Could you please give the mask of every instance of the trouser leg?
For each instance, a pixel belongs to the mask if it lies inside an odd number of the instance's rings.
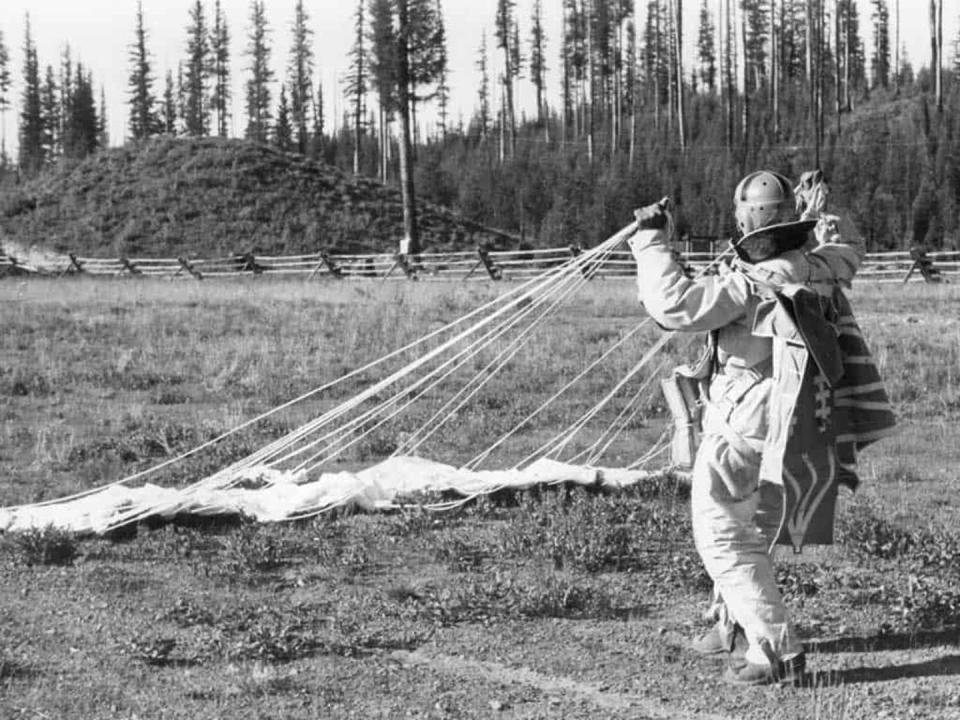
[[[779,488],[761,488],[758,484],[759,454],[734,448],[720,435],[709,435],[704,437],[693,472],[692,509],[695,544],[706,568],[722,598],[726,615],[742,627],[748,640],[747,661],[761,664],[769,660],[764,645],[779,658],[787,658],[803,649],[790,627],[782,597],[776,585],[773,566],[769,551],[777,530],[770,519],[779,499]]]

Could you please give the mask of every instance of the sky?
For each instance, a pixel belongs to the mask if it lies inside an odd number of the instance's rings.
[[[11,56],[13,106],[3,125],[8,151],[13,152],[21,86],[25,18],[28,11],[41,67],[58,66],[64,45],[70,46],[72,56],[92,72],[98,96],[101,84],[105,90],[111,144],[121,144],[127,135],[127,88],[129,47],[134,37],[137,0],[3,0],[0,29]],[[498,63],[491,33],[497,0],[443,0],[450,70],[452,118],[455,123],[461,114],[466,122],[476,106],[478,75],[475,65],[483,31],[487,33],[492,63]],[[305,0],[305,5],[313,31],[317,78],[323,81],[327,128],[335,127],[343,112],[342,86],[353,36],[354,0]],[[177,64],[185,57],[186,29],[193,0],[142,0],[157,95],[161,95],[167,69],[176,73]],[[248,26],[249,0],[220,0],[232,36],[233,108],[232,135],[243,134],[243,85],[247,60],[242,56]],[[901,39],[915,68],[930,62],[927,0],[901,0]],[[273,64],[277,77],[283,77],[288,55],[295,0],[266,0],[267,17],[272,30]],[[547,41],[548,91],[554,99],[559,93],[558,53],[561,24],[561,0],[543,0]],[[952,39],[957,36],[959,9],[949,0],[944,3],[944,40],[946,57],[952,58]],[[700,0],[688,0],[684,4],[685,46],[693,46]],[[526,48],[534,0],[516,0],[521,40]],[[518,105],[533,113],[533,88],[527,80],[518,86]],[[859,0],[862,32],[869,28],[869,1]],[[204,0],[207,20],[212,19],[213,0]],[[640,18],[646,0],[636,0]],[[892,13],[898,0],[887,0]],[[864,33],[869,57],[869,32]],[[707,0],[713,8],[720,0]]]

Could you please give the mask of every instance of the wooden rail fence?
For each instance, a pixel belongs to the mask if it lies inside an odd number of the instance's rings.
[[[256,255],[248,253],[219,258],[80,257],[70,253],[57,260],[34,264],[0,252],[0,278],[16,275],[34,274],[51,276],[80,275],[119,277],[123,276],[196,279],[254,276],[324,278],[340,280],[362,279],[459,280],[526,280],[559,266],[581,252],[577,247],[500,251],[483,250],[411,255],[387,254],[330,254],[326,252],[287,256]],[[857,279],[875,283],[935,282],[960,276],[960,251],[923,252],[916,250],[868,254]],[[614,251],[602,264],[588,269],[591,278],[628,278],[634,275],[634,262],[630,252]],[[693,268],[703,267],[713,259],[712,253],[683,253],[684,260]]]

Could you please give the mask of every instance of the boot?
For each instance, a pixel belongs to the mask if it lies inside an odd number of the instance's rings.
[[[801,685],[805,670],[805,653],[801,652],[784,660],[778,660],[770,663],[758,664],[742,661],[729,665],[722,678],[730,684],[755,686],[760,685],[783,684]]]
[[[744,632],[738,624],[734,624],[730,630],[723,622],[718,621],[708,630],[691,641],[690,646],[696,653],[707,656],[717,655],[728,653],[742,656],[746,649],[747,644]]]

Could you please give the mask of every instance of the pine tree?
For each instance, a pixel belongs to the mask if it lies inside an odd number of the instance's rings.
[[[546,76],[545,45],[545,35],[543,25],[542,0],[535,0],[531,20],[530,55],[529,67],[531,81],[535,87],[536,95],[537,121],[540,125],[544,124],[546,115],[545,100]]]
[[[76,67],[74,80],[70,84],[71,88],[66,106],[64,127],[63,152],[66,157],[79,159],[94,153],[100,145],[102,130],[94,99],[92,75],[85,71],[79,62]]]
[[[291,122],[291,115],[286,93],[286,87],[282,83],[280,93],[279,102],[277,110],[277,119],[273,134],[273,142],[280,150],[287,151],[291,150],[293,139],[293,130]]]
[[[107,116],[105,93],[104,87],[101,84],[98,116],[97,133],[98,140],[97,145],[100,149],[109,147],[109,130]]]
[[[185,99],[184,126],[187,135],[196,137],[208,135],[209,131],[210,109],[207,102],[211,63],[210,47],[203,6],[200,0],[195,1],[189,12],[190,23],[187,27],[187,56],[185,66]]]
[[[439,125],[441,137],[445,138],[448,132],[449,114],[450,90],[448,82],[448,59],[445,26],[443,19],[441,0],[436,0],[436,6],[435,15],[437,19],[437,24],[434,35],[434,43],[436,47],[436,94]]]
[[[25,37],[23,51],[24,62],[23,69],[23,80],[19,132],[19,163],[22,170],[29,175],[38,172],[45,162],[44,147],[44,124],[42,112],[42,93],[39,64],[35,45],[32,36],[30,20],[28,13],[25,24]]]
[[[365,36],[364,27],[365,7],[364,0],[358,0],[355,14],[354,41],[349,53],[349,67],[345,89],[345,94],[352,109],[353,151],[353,174],[359,174],[361,146],[366,110],[367,74]]]
[[[230,112],[230,102],[232,95],[230,82],[231,76],[229,63],[230,41],[230,35],[228,25],[222,10],[220,0],[215,0],[214,23],[210,38],[210,49],[212,61],[213,90],[210,101],[211,108],[215,116],[216,133],[221,137],[227,137],[229,128]]]
[[[389,147],[388,125],[397,105],[397,43],[393,12],[393,0],[371,0],[370,8],[369,45],[369,73],[378,103],[378,117],[379,173],[382,183],[387,181],[387,155]]]
[[[478,58],[475,65],[480,74],[480,80],[478,86],[478,104],[476,112],[476,121],[481,139],[487,139],[491,119],[490,98],[490,82],[488,66],[487,36],[485,29],[482,34],[481,44],[478,50]]]
[[[873,54],[871,60],[871,71],[874,87],[879,86],[885,88],[889,87],[889,82],[891,69],[889,21],[889,11],[885,0],[872,0],[872,13],[871,18],[874,25],[873,40]]]
[[[58,79],[61,90],[60,93],[60,136],[64,138],[67,134],[65,124],[69,115],[69,106],[74,94],[74,74],[72,57],[69,45],[65,45],[61,54],[61,62]]]
[[[7,163],[6,144],[6,114],[11,104],[10,99],[11,79],[9,50],[4,41],[2,29],[0,29],[0,128],[2,128],[2,135],[0,135],[0,167],[5,167]]]
[[[173,136],[178,135],[178,111],[177,94],[172,71],[168,70],[166,75],[164,92],[161,110],[161,117],[162,131],[166,134]]]
[[[248,44],[244,54],[250,58],[249,72],[250,76],[246,83],[246,104],[247,124],[245,134],[247,138],[266,143],[270,133],[272,115],[270,85],[274,76],[270,66],[271,49],[269,43],[269,29],[263,0],[252,0],[250,11],[250,28],[248,32]]]
[[[697,48],[699,66],[699,76],[706,91],[712,94],[716,92],[717,82],[717,63],[715,41],[716,30],[708,6],[708,0],[702,0],[699,18],[699,30]]]
[[[439,6],[435,0],[407,0],[406,9],[408,19],[405,38],[407,51],[410,83],[409,102],[412,130],[415,136],[418,131],[417,110],[419,103],[433,100],[436,96],[436,87],[441,71],[441,66],[445,61],[445,44],[442,20],[438,13]],[[421,90],[432,86],[432,90]]]
[[[411,143],[411,113],[410,90],[412,83],[410,68],[409,40],[412,36],[411,31],[408,0],[396,0],[397,9],[396,66],[397,108],[401,126],[399,145],[400,182],[403,207],[404,241],[401,247],[402,252],[415,256],[421,252],[417,216],[413,169],[413,159]]]
[[[290,88],[290,117],[295,133],[297,150],[302,153],[306,153],[309,139],[308,126],[309,112],[313,90],[314,57],[312,47],[313,31],[308,27],[309,17],[304,8],[303,0],[296,0],[293,34],[288,69],[288,84]]]
[[[504,102],[502,125],[508,137],[511,157],[515,154],[516,146],[516,121],[514,91],[514,82],[520,73],[519,62],[519,50],[515,45],[515,27],[516,23],[514,15],[515,0],[497,0],[497,7],[495,25],[495,35],[497,43],[497,47],[503,51],[503,58],[504,68],[501,80]]]
[[[62,155],[61,123],[63,122],[63,115],[61,111],[61,104],[60,89],[56,81],[55,72],[51,65],[47,65],[41,92],[41,113],[43,128],[43,140],[44,156],[47,162],[54,160]]]
[[[158,132],[159,124],[154,107],[156,102],[153,92],[153,79],[150,56],[147,46],[147,36],[142,9],[142,3],[138,1],[134,42],[130,47],[129,60],[130,64],[129,85],[129,127],[130,137],[134,140],[141,140],[149,137]]]
[[[322,142],[325,131],[325,116],[323,87],[322,82],[318,82],[315,100],[313,104],[313,132],[314,138],[318,144]]]

